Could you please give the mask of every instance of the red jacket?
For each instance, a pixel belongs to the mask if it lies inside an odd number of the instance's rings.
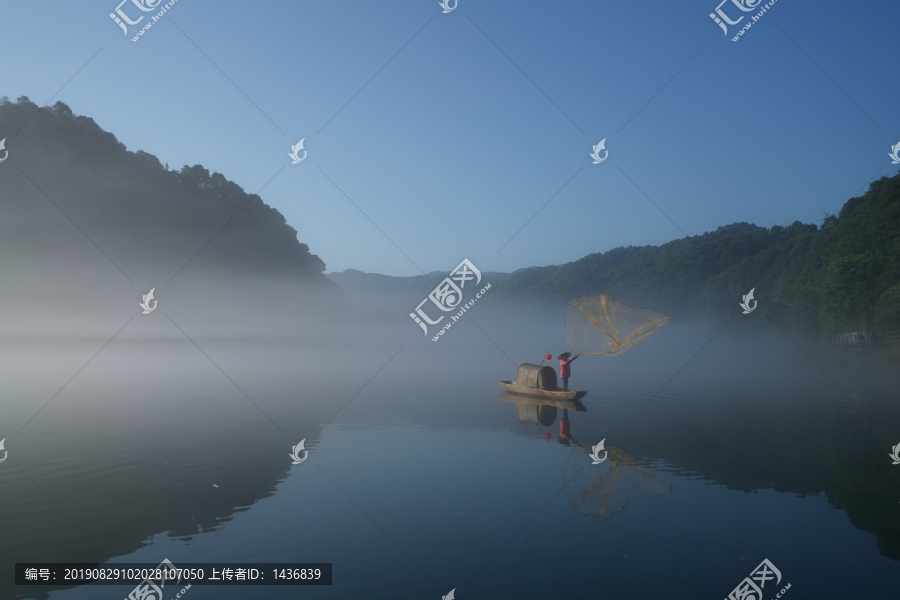
[[[560,360],[560,377],[570,377],[570,361]]]

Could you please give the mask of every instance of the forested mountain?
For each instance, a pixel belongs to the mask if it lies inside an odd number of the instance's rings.
[[[842,332],[855,331],[877,334],[900,327],[900,174],[873,182],[865,195],[848,200],[838,215],[826,216],[821,228],[797,221],[786,227],[765,228],[745,223],[731,224],[705,234],[677,240],[660,246],[623,247],[587,256],[565,265],[529,269],[514,275],[496,288],[496,299],[568,300],[587,294],[608,292],[627,305],[652,307],[680,317],[727,317],[733,315],[742,296],[754,288],[759,312],[784,325],[826,337]]]
[[[130,277],[137,278],[148,272],[170,277],[196,255],[189,268],[206,273],[223,270],[284,277],[311,285],[332,286],[323,274],[325,263],[297,239],[297,233],[278,211],[225,178],[198,165],[171,170],[154,156],[143,151],[131,152],[110,133],[101,129],[92,118],[75,115],[62,101],[43,109],[22,96],[14,104],[4,97],[0,102],[0,138],[5,138],[9,156],[0,170],[0,201],[3,213],[3,241],[7,256],[41,257],[56,237],[69,235],[77,227]],[[99,254],[88,257],[92,262]]]

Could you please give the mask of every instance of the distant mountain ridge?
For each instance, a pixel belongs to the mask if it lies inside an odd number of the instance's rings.
[[[336,283],[341,282],[348,284],[360,284],[365,282],[380,283],[387,285],[404,284],[401,282],[418,282],[427,281],[435,285],[449,275],[450,271],[433,271],[424,275],[402,276],[394,276],[362,271],[350,268],[343,271],[329,273],[325,275]],[[490,278],[493,282],[507,279],[519,270],[512,273],[486,271],[482,272],[482,278]]]
[[[404,305],[402,310],[410,309],[436,287],[451,272],[433,271],[426,275],[404,276],[394,276],[372,273],[368,273],[353,269],[347,269],[340,272],[328,273],[327,277],[333,282],[353,301],[358,304],[388,306],[405,302],[411,306]],[[508,279],[512,274],[496,272],[482,272],[482,283],[490,282],[492,286]]]

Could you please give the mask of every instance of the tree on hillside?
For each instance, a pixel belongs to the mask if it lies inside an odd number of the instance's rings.
[[[867,251],[856,254],[842,254],[831,261],[827,268],[826,287],[826,302],[835,315],[839,315],[839,322],[851,323],[859,341],[864,348],[868,348],[879,332],[879,324],[875,318],[875,304],[881,292],[879,288],[878,279],[884,269],[884,262],[877,251]]]

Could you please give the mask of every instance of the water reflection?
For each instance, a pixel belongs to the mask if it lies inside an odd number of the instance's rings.
[[[610,519],[615,513],[623,511],[629,500],[664,495],[672,492],[673,488],[654,472],[646,468],[642,463],[619,448],[607,447],[609,458],[600,465],[591,465],[583,455],[590,454],[590,446],[579,445],[579,449],[574,449],[567,459],[565,473],[565,494],[569,509],[578,514],[603,519]]]
[[[330,366],[338,347],[325,344],[311,352],[308,342],[202,343],[202,347],[252,399],[252,403],[189,343],[115,344],[57,396],[21,436],[8,438],[9,458],[0,469],[5,514],[0,519],[0,570],[24,560],[157,561],[166,556],[177,564],[195,556],[226,560],[304,560],[310,552],[348,574],[338,586],[314,591],[323,599],[359,595],[380,598],[419,596],[421,573],[403,554],[420,557],[424,571],[439,575],[446,566],[473,573],[526,522],[527,541],[508,544],[485,572],[497,574],[478,583],[483,597],[538,597],[532,580],[511,584],[525,569],[559,565],[585,574],[570,586],[572,590],[595,589],[596,561],[624,561],[603,584],[610,593],[630,587],[629,597],[665,597],[660,580],[682,581],[696,561],[689,548],[702,547],[712,556],[740,557],[774,548],[793,553],[816,534],[790,573],[828,561],[827,547],[843,547],[853,562],[844,579],[861,576],[873,590],[896,572],[883,570],[879,557],[900,556],[895,473],[887,452],[896,443],[897,393],[876,390],[847,398],[801,381],[788,390],[755,375],[700,393],[684,377],[713,377],[714,365],[696,363],[696,375],[687,368],[661,395],[646,391],[648,378],[634,378],[625,392],[610,391],[619,372],[581,369],[578,385],[595,391],[582,402],[498,394],[495,378],[508,365],[454,347],[454,338],[444,338],[431,353],[405,352],[385,366],[397,350],[387,344],[342,352],[353,373]],[[25,422],[56,390],[30,385],[36,375],[15,379],[14,361],[70,377],[63,364],[74,352],[34,352],[26,362],[21,344],[0,348],[9,376],[3,379],[0,424]],[[94,599],[92,588],[16,590],[5,575],[0,581],[0,598]],[[302,466],[290,466],[289,449],[304,437],[311,456]],[[591,445],[608,436],[608,458],[601,464],[591,465]],[[212,589],[218,598],[245,598],[243,590]],[[710,584],[711,596],[735,584],[727,577]],[[659,529],[654,518],[663,516],[683,530]],[[632,582],[636,570],[653,572],[655,581]],[[449,364],[464,375],[445,384]],[[272,599],[292,597],[288,588],[270,593]],[[745,360],[718,347],[717,356]],[[474,538],[483,553],[471,552]],[[286,433],[281,436],[266,414]]]
[[[558,443],[574,447],[566,460],[565,475],[565,495],[569,509],[578,514],[603,519],[610,519],[614,514],[623,510],[628,502],[633,499],[665,495],[672,492],[672,486],[638,460],[618,447],[607,447],[608,459],[600,465],[593,465],[589,460],[592,449],[591,444],[579,442],[572,432],[569,410],[576,412],[587,412],[587,408],[579,400],[557,400],[538,398],[503,392],[498,396],[501,401],[515,403],[516,417],[520,423],[549,427],[554,424],[560,411]],[[553,437],[548,430],[543,436],[549,441]]]
[[[533,424],[548,427],[556,423],[557,409],[570,410],[578,412],[586,412],[586,408],[580,400],[548,399],[521,395],[508,392],[501,392],[498,397],[502,401],[515,404],[517,420],[524,424]],[[567,416],[563,419],[568,420]]]

